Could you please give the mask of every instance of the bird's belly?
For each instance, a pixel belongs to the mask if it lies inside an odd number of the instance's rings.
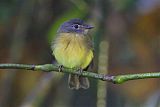
[[[81,47],[79,44],[75,43],[73,44],[69,44],[68,46],[63,44],[59,44],[59,46],[56,46],[56,47],[53,52],[53,53],[55,56],[55,57],[59,64],[63,65],[64,67],[73,68],[86,68],[89,64],[91,61],[93,57],[93,53],[92,50],[88,49],[84,46],[82,45]]]

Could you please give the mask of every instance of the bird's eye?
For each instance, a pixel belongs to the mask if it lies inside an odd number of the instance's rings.
[[[72,26],[76,29],[80,28],[79,27],[79,26],[80,25],[76,24]]]

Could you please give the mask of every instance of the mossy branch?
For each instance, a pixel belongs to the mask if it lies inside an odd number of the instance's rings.
[[[120,84],[130,80],[144,79],[151,78],[160,78],[160,72],[148,73],[131,74],[123,75],[111,76],[103,74],[98,74],[93,72],[85,71],[81,73],[76,71],[75,69],[63,68],[62,68],[61,72],[65,73],[81,75],[82,76],[88,77],[101,80],[111,82],[116,84]],[[59,72],[59,66],[54,65],[52,64],[36,65],[20,64],[0,64],[0,69],[20,69],[36,71],[53,72],[51,71],[55,72]]]

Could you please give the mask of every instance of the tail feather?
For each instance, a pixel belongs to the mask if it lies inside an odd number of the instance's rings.
[[[70,89],[76,89],[77,90],[81,88],[86,89],[90,88],[89,87],[89,82],[88,78],[79,76],[77,75],[70,74],[69,76],[68,83]]]
[[[89,79],[86,77],[81,77],[80,75],[79,80],[80,84],[80,88],[87,89],[89,88],[90,84],[89,83]]]
[[[68,83],[70,89],[79,89],[80,86],[79,79],[78,75],[73,75],[69,74]]]

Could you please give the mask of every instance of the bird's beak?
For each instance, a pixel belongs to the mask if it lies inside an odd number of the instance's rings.
[[[87,29],[91,29],[95,27],[90,25],[89,25],[85,25],[84,28]]]

